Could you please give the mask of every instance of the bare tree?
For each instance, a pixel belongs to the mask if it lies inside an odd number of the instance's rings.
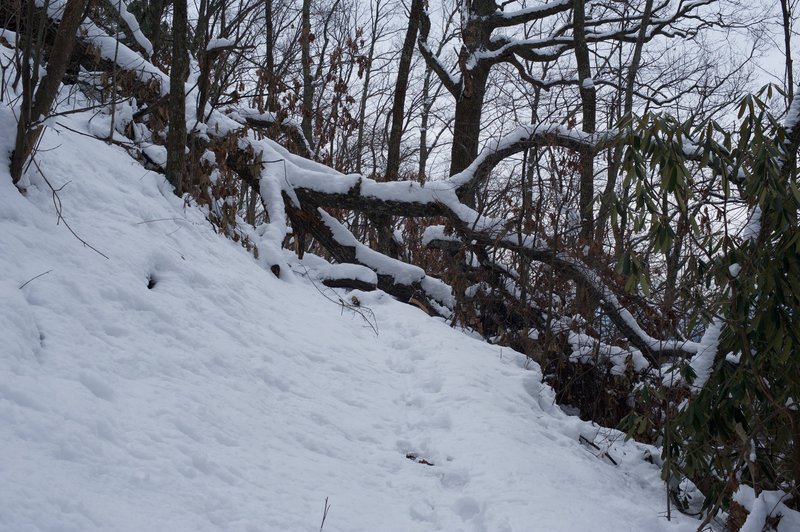
[[[167,141],[167,153],[166,176],[175,189],[176,195],[182,196],[184,189],[185,163],[185,149],[187,142],[185,81],[188,74],[188,17],[186,0],[174,0],[173,4],[172,39],[172,62],[170,70],[169,113],[169,131]]]
[[[74,44],[77,30],[83,19],[88,0],[69,0],[64,7],[49,56],[47,73],[39,82],[38,77],[38,70],[41,64],[43,38],[48,20],[46,11],[42,11],[36,25],[37,13],[34,0],[28,0],[25,4],[24,26],[25,30],[23,45],[20,51],[22,57],[18,69],[22,80],[23,98],[17,128],[15,147],[11,157],[10,170],[13,182],[17,184],[22,177],[26,162],[33,152],[44,127],[43,120],[49,115],[68,65]]]

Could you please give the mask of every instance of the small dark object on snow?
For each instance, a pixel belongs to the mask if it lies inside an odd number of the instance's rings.
[[[151,275],[149,278],[148,276],[148,281],[147,288],[149,289],[153,289],[157,283],[157,282]]]
[[[280,266],[277,264],[273,264],[270,268],[271,272],[277,277],[280,278]]]
[[[420,464],[431,466],[434,466],[434,464],[430,462],[423,458],[418,458],[416,454],[412,453],[408,453],[407,455],[406,453],[406,458]]]

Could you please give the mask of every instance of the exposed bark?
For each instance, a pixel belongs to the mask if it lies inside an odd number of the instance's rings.
[[[352,289],[364,291],[372,291],[376,289],[377,285],[369,283],[357,279],[337,278],[335,279],[325,279],[321,282],[326,286],[332,288],[339,288]]]
[[[792,31],[791,8],[789,0],[780,0],[783,20],[784,44],[785,63],[786,83],[787,101],[792,102],[794,95],[793,68],[793,62],[791,52],[791,39]]]
[[[594,133],[596,129],[596,91],[591,74],[591,67],[585,29],[585,0],[575,0],[573,12],[573,27],[575,42],[575,53],[578,71],[579,91],[581,99],[582,115],[582,130],[586,133]],[[580,237],[583,243],[588,243],[593,239],[594,216],[593,210],[594,198],[594,153],[583,148],[580,152],[580,196],[579,205],[581,220]]]
[[[17,184],[22,176],[26,162],[37,144],[44,127],[40,120],[48,116],[69,63],[75,41],[76,32],[84,17],[88,0],[68,0],[63,15],[57,29],[49,59],[47,73],[35,89],[35,95],[29,99],[23,99],[23,109],[18,123],[15,147],[11,157],[10,170],[13,183]],[[31,94],[34,89],[31,76],[36,75],[31,71],[30,54],[35,51],[30,49],[24,51],[23,82],[29,84],[23,88],[23,94]],[[29,21],[33,19],[33,0],[29,0]],[[27,42],[27,46],[32,45],[32,36]],[[33,28],[30,28],[29,36],[33,35]]]
[[[301,125],[303,133],[313,151],[313,130],[312,126],[313,108],[313,96],[314,92],[313,83],[311,72],[311,57],[310,48],[312,39],[310,15],[310,8],[311,0],[303,0],[302,7],[301,30],[301,41],[302,85],[302,120]]]
[[[387,150],[387,165],[385,175],[387,180],[396,180],[400,165],[400,150],[404,118],[405,102],[412,58],[423,8],[423,0],[413,0],[410,9],[408,26],[402,48],[394,94],[392,113],[392,119]]]
[[[475,59],[475,53],[491,48],[491,35],[493,28],[483,22],[483,18],[492,15],[497,9],[494,0],[476,0],[470,4],[468,15],[462,31],[463,42],[458,61],[461,74],[460,94],[456,95],[456,103],[450,171],[451,176],[463,170],[478,156],[481,119],[487,87],[489,72],[493,63]],[[469,205],[475,205],[474,190],[461,197]]]
[[[196,113],[197,119],[203,123],[205,120],[205,109],[209,99],[209,94],[211,82],[211,69],[213,60],[207,49],[209,36],[208,31],[208,26],[210,14],[209,0],[200,0],[200,4],[198,10],[198,17],[195,30],[193,48],[197,56],[200,71],[198,79],[198,97]]]
[[[183,196],[184,188],[185,162],[185,149],[187,142],[185,107],[185,82],[188,72],[188,27],[187,0],[174,0],[173,7],[173,34],[172,63],[170,71],[169,122],[169,130],[167,138],[167,153],[166,176],[175,189],[175,195]]]
[[[154,56],[161,50],[161,22],[164,12],[164,0],[150,0],[148,14],[148,27],[150,31],[148,36],[153,48],[153,52]]]
[[[372,71],[372,63],[374,56],[376,43],[378,38],[378,26],[380,18],[381,1],[370,4],[374,9],[372,22],[371,35],[368,52],[363,67],[362,65],[364,78],[362,89],[361,100],[359,106],[359,117],[356,148],[356,173],[362,173],[362,160],[363,142],[366,119],[366,109]]]
[[[423,101],[420,119],[419,138],[419,148],[418,179],[423,183],[427,176],[427,163],[429,150],[427,137],[430,115],[430,111],[432,106],[431,89],[431,77],[432,71],[427,67],[423,84],[422,101]]]
[[[265,17],[266,47],[265,60],[268,79],[267,80],[267,107],[270,112],[274,113],[278,111],[277,98],[277,88],[275,68],[274,45],[275,39],[274,32],[273,9],[273,0],[265,0]]]
[[[794,99],[793,62],[791,52],[791,38],[792,32],[791,7],[788,0],[781,0],[781,5],[783,17],[784,45],[786,77],[787,83],[786,87],[787,99],[790,105],[794,103]],[[795,124],[789,144],[795,146],[787,151],[788,160],[784,167],[784,175],[789,179],[794,180],[797,172],[797,141],[800,128]]]
[[[469,91],[465,88],[461,96],[456,103],[453,131],[453,144],[451,154],[450,175],[456,174],[467,168],[478,155],[479,144],[480,126],[489,73],[487,69],[481,68],[472,68],[469,73]],[[475,206],[475,190],[466,190],[462,198],[468,205]]]
[[[290,199],[284,195],[287,213],[293,228],[314,237],[333,257],[338,263],[366,265],[359,260],[356,247],[340,242],[336,237],[331,229],[321,217],[317,207],[303,200],[300,207],[295,206]],[[429,301],[433,299],[426,295],[425,291],[418,282],[408,284],[397,281],[393,276],[379,273],[377,287],[404,302],[410,302],[415,298],[418,302],[420,298]],[[438,312],[433,311],[429,306],[429,312],[438,316]]]

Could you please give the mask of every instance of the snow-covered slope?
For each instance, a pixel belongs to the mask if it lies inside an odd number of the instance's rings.
[[[305,277],[303,264],[279,280],[241,247],[215,234],[200,212],[174,197],[162,176],[144,170],[119,148],[63,129],[47,132],[38,159],[47,178],[60,192],[64,216],[74,231],[109,259],[83,246],[56,218],[51,193],[42,178],[31,172],[32,186],[24,197],[12,186],[4,163],[0,170],[0,531],[318,531],[326,499],[330,506],[323,531],[473,531],[692,530],[697,524],[685,517],[666,522],[665,499],[657,467],[645,461],[645,447],[622,443],[620,435],[568,417],[553,402],[552,391],[540,384],[540,370],[515,353],[472,339],[381,293],[327,292],[331,297],[356,298],[373,313],[377,333],[359,316],[326,299]],[[10,150],[13,118],[6,107],[0,113],[0,159]],[[578,440],[581,434],[609,453],[618,466]],[[74,129],[87,131],[86,116],[59,119]]]

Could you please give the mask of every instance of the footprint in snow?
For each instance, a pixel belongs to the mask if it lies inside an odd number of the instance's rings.
[[[434,394],[441,392],[443,385],[443,378],[437,375],[429,377],[423,381],[420,387],[424,391],[429,393]]]
[[[112,401],[114,398],[114,393],[113,389],[97,376],[93,374],[84,372],[79,375],[79,380],[92,394],[101,399]]]
[[[399,350],[405,350],[410,349],[411,345],[407,340],[401,339],[399,339],[394,341],[390,344],[392,348]]]
[[[449,489],[460,489],[467,485],[470,481],[470,475],[467,469],[460,468],[446,469],[442,474],[440,480],[442,487]]]
[[[454,512],[461,517],[463,521],[471,520],[481,513],[481,509],[477,500],[471,497],[463,497],[456,500],[452,507]]]
[[[404,374],[412,374],[415,372],[415,368],[414,364],[410,361],[404,358],[398,357],[392,357],[386,362],[389,368],[397,373]]]
[[[421,500],[416,502],[410,506],[409,511],[410,515],[414,520],[426,522],[437,522],[437,516],[435,507],[428,501]]]

